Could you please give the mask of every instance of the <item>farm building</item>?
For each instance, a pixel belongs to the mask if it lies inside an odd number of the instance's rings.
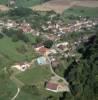
[[[50,82],[49,81],[46,85],[46,90],[48,90],[54,92],[65,92],[63,91],[69,92],[69,89],[67,85],[63,84],[56,83]]]
[[[48,64],[48,62],[46,58],[44,57],[40,57],[37,59],[37,63],[40,65]]]
[[[27,70],[30,66],[31,65],[26,62],[22,63],[19,63],[12,66],[12,68],[15,68],[21,71],[23,71]]]

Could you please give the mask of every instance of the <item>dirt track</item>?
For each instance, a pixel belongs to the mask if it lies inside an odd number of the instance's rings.
[[[62,13],[64,10],[69,8],[73,6],[78,6],[91,7],[98,7],[98,0],[88,0],[90,1],[86,0],[79,0],[81,1],[77,0],[79,1],[75,0],[51,0],[51,1],[44,3],[43,4],[32,7],[32,9],[37,10],[44,11],[48,11],[53,10],[57,12],[58,13]]]

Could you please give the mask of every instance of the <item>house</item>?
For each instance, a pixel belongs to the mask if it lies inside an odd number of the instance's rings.
[[[9,4],[12,5],[14,5],[16,2],[16,0],[10,0]]]
[[[46,90],[48,90],[54,92],[69,92],[69,89],[67,85],[63,84],[55,83],[51,82],[47,82],[46,85]]]
[[[57,44],[58,51],[59,50],[64,51],[68,51],[69,49],[69,43],[67,42],[63,42],[65,43],[61,43]]]
[[[48,62],[46,58],[44,57],[40,57],[37,59],[37,63],[40,65],[48,64]]]
[[[27,23],[24,19],[24,22],[20,24],[19,29],[20,29],[25,33],[30,33],[34,32],[34,31],[29,23]]]
[[[40,49],[39,47],[38,53],[40,53],[42,55],[47,55],[49,50],[49,49],[45,47],[41,47]]]
[[[59,39],[61,38],[54,34],[47,34],[49,35],[45,35],[47,39],[54,41],[58,40]]]
[[[24,63],[19,63],[12,66],[12,68],[15,68],[21,71],[23,71],[27,70],[30,66],[30,64],[26,62],[22,62]]]
[[[35,48],[34,46],[36,52],[37,52],[42,55],[47,55],[51,52],[48,51],[51,49],[49,49],[45,47],[44,47],[43,43],[40,43],[36,45],[35,44]]]
[[[48,52],[47,50],[46,55],[57,54],[57,51],[54,49],[48,49]]]
[[[44,47],[43,43],[40,43],[34,46],[35,50],[36,51],[37,51],[41,48]]]

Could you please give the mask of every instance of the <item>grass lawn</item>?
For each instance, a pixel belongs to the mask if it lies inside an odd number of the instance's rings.
[[[66,16],[70,15],[81,16],[85,16],[94,17],[92,16],[97,17],[98,17],[98,7],[96,8],[84,7],[76,6],[78,7],[74,7],[67,9],[69,10],[65,10],[64,15]]]

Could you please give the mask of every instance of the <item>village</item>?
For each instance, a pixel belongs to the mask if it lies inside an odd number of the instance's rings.
[[[54,23],[52,21],[53,16],[52,15],[51,20],[47,21],[45,25],[40,26],[42,31],[38,30],[35,29],[31,27],[30,23],[26,22],[26,20],[23,20],[23,22],[17,22],[13,20],[8,19],[7,21],[0,19],[0,32],[2,32],[2,29],[5,28],[9,30],[9,29],[22,30],[23,33],[26,34],[31,34],[33,38],[33,36],[41,36],[47,41],[53,41],[52,46],[48,48],[44,45],[43,41],[34,45],[32,45],[32,49],[34,49],[34,50],[39,56],[38,58],[34,59],[33,58],[31,62],[26,62],[28,61],[17,63],[12,65],[11,68],[14,69],[14,68],[18,70],[22,73],[23,73],[27,70],[33,70],[31,66],[33,66],[34,63],[37,63],[38,66],[44,67],[44,65],[48,65],[48,66],[50,69],[52,76],[48,80],[43,82],[43,84],[45,84],[44,88],[47,90],[54,92],[70,92],[69,83],[61,76],[56,73],[55,70],[58,69],[59,66],[61,62],[60,61],[60,57],[64,56],[64,60],[68,59],[69,57],[73,57],[77,58],[77,62],[81,56],[82,55],[77,54],[76,50],[77,48],[81,43],[82,42],[88,39],[88,37],[84,37],[78,41],[74,41],[73,43],[69,43],[71,42],[64,40],[66,41],[60,41],[62,35],[71,34],[69,33],[76,32],[82,32],[80,31],[84,29],[82,28],[87,28],[88,30],[98,24],[98,21],[96,20],[87,20],[86,18],[79,20],[77,20],[72,23],[70,23],[66,25],[60,20]]]
[[[0,0],[0,100],[98,100],[98,1],[96,0]]]

